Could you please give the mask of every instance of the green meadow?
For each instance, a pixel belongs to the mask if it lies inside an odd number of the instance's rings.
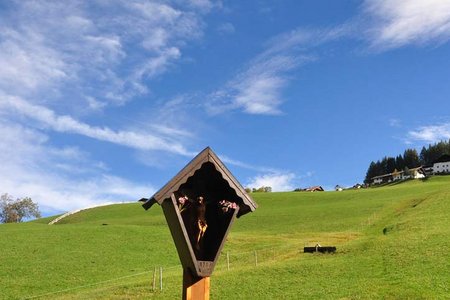
[[[259,206],[258,210],[235,221],[211,280],[211,299],[450,299],[450,218],[450,176],[436,176],[424,181],[409,181],[399,184],[361,190],[351,190],[340,192],[317,192],[253,193],[252,196]],[[146,211],[137,203],[106,206],[83,211],[68,217],[53,225],[46,225],[53,217],[25,223],[0,225],[0,299],[181,299],[182,271],[174,245],[161,210],[157,205]],[[324,246],[337,246],[336,254],[303,254],[303,246],[313,246],[318,243]],[[160,266],[164,274],[160,291]]]

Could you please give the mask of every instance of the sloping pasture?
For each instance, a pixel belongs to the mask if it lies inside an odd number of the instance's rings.
[[[321,192],[257,193],[251,194],[260,207],[254,213],[243,216],[235,222],[211,281],[211,299],[302,299],[306,298],[347,299],[379,299],[430,298],[443,299],[449,295],[450,269],[449,241],[450,231],[450,176],[437,176],[425,181],[413,181],[385,187],[337,192]],[[53,225],[47,225],[49,218],[26,223],[0,225],[0,299],[181,299],[181,267],[168,229],[160,208],[156,206],[145,212],[138,203],[93,208],[70,216]],[[306,254],[302,252],[303,246],[313,246],[317,244],[338,246],[335,254]],[[159,290],[159,267],[163,267],[163,291]],[[153,291],[153,279],[155,267],[158,271]]]

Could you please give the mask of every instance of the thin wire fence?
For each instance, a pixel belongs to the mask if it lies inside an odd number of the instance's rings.
[[[178,288],[181,283],[179,279],[183,270],[181,264],[170,266],[156,266],[147,271],[137,273],[123,276],[93,283],[36,295],[23,298],[24,299],[31,299],[48,298],[49,296],[71,292],[90,288],[99,287],[111,289],[120,286],[133,285],[142,282],[142,276],[145,280],[153,293],[160,292],[166,289]],[[310,241],[302,245],[292,243],[262,247],[245,251],[224,250],[221,254],[215,266],[215,273],[224,272],[231,272],[247,268],[254,268],[262,265],[293,258],[303,252],[303,247],[312,242]],[[359,224],[357,231],[362,231],[367,228],[372,226],[380,219],[379,213],[375,212]],[[140,276],[140,280],[135,280],[128,282],[123,282],[127,279],[131,279]]]
[[[141,278],[145,278],[152,292],[161,292],[166,289],[179,288],[170,286],[173,284],[181,284],[181,282],[167,279],[179,278],[183,270],[181,264],[170,266],[156,266],[147,271],[137,273],[123,276],[93,283],[36,295],[23,298],[24,299],[31,299],[48,298],[55,295],[91,288],[100,287],[115,288],[113,287],[136,284],[137,280],[125,282],[126,279],[130,279],[134,277],[139,277],[141,282]],[[301,247],[290,244],[286,245],[270,246],[253,250],[239,252],[233,251],[223,251],[218,260],[215,267],[215,272],[232,272],[244,268],[253,268],[259,265],[265,264],[276,261],[281,261],[289,258],[303,251]]]

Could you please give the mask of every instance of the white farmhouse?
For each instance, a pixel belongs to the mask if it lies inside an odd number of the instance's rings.
[[[395,169],[393,173],[390,173],[378,176],[371,178],[372,182],[372,184],[376,184],[389,183],[401,180],[412,179],[421,179],[426,177],[426,174],[424,169],[421,165],[420,167],[410,169],[409,168],[407,172],[405,171],[398,171]],[[449,167],[450,166],[450,162],[448,162]]]
[[[396,169],[395,169],[392,174],[391,172],[392,178],[392,180],[395,181],[404,179],[404,171],[399,171]]]
[[[388,173],[390,174],[379,175],[381,176],[376,176],[372,178],[371,179],[373,184],[389,183],[392,182],[392,173]]]
[[[421,179],[426,177],[424,168],[422,167],[418,167],[409,170],[410,176],[410,178],[417,179]]]
[[[433,174],[441,174],[450,173],[450,155],[446,154],[443,155],[433,163]]]

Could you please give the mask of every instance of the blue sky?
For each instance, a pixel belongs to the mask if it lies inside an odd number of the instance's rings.
[[[0,5],[0,192],[18,197],[28,196],[37,201],[46,215],[107,202],[129,201],[150,196],[170,179],[197,153],[210,145],[245,187],[271,186],[276,192],[319,184],[330,190],[337,184],[349,186],[362,181],[370,161],[399,154],[409,147],[417,148],[450,137],[450,0],[282,1],[220,1],[194,0],[188,1],[95,0],[87,1],[3,1]]]

